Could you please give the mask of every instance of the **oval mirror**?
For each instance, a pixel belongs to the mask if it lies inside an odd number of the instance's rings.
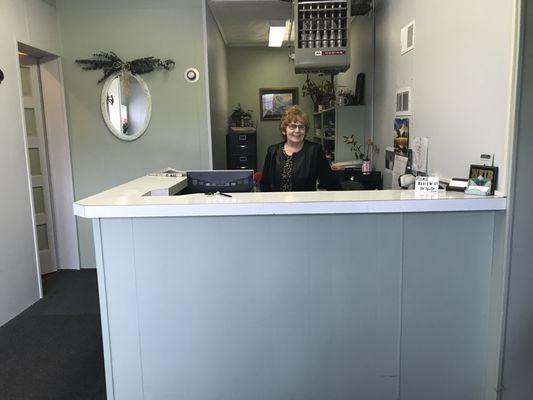
[[[147,86],[143,79],[136,75],[122,71],[114,74],[107,78],[102,91],[101,102],[101,106],[102,114],[107,126],[112,133],[120,139],[129,141],[134,140],[141,136],[145,131],[149,123],[151,115],[151,97]]]

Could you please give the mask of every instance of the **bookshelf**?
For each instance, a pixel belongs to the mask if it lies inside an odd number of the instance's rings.
[[[358,142],[364,144],[369,136],[367,126],[366,106],[357,105],[351,106],[338,106],[329,108],[313,114],[312,128],[309,136],[316,142],[321,144],[327,158],[332,162],[349,161],[354,159],[354,155],[350,150],[350,146],[344,143],[344,136],[349,136],[353,134]]]

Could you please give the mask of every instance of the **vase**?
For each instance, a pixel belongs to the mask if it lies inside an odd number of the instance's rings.
[[[370,160],[363,160],[361,169],[363,174],[365,175],[369,175],[372,171],[372,165]]]

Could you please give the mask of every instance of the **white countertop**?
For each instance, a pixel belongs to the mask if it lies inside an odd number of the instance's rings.
[[[194,194],[175,196],[165,194],[174,194],[186,187],[186,177],[172,177],[145,176],[90,197],[74,202],[74,215],[86,218],[156,217],[193,216],[265,215],[380,213],[468,211],[506,210],[506,198],[501,196],[469,196],[462,193],[439,191],[438,195],[420,196],[411,190],[290,192],[252,193],[231,193],[231,197],[215,195]]]

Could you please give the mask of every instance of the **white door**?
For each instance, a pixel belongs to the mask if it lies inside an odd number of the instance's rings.
[[[38,244],[41,274],[46,274],[57,270],[52,209],[48,171],[48,162],[45,127],[43,115],[41,88],[38,64],[38,60],[33,56],[20,55],[21,79],[24,103],[24,111],[27,140],[27,148],[30,165],[32,191],[33,195],[33,207],[36,235],[38,240]]]

